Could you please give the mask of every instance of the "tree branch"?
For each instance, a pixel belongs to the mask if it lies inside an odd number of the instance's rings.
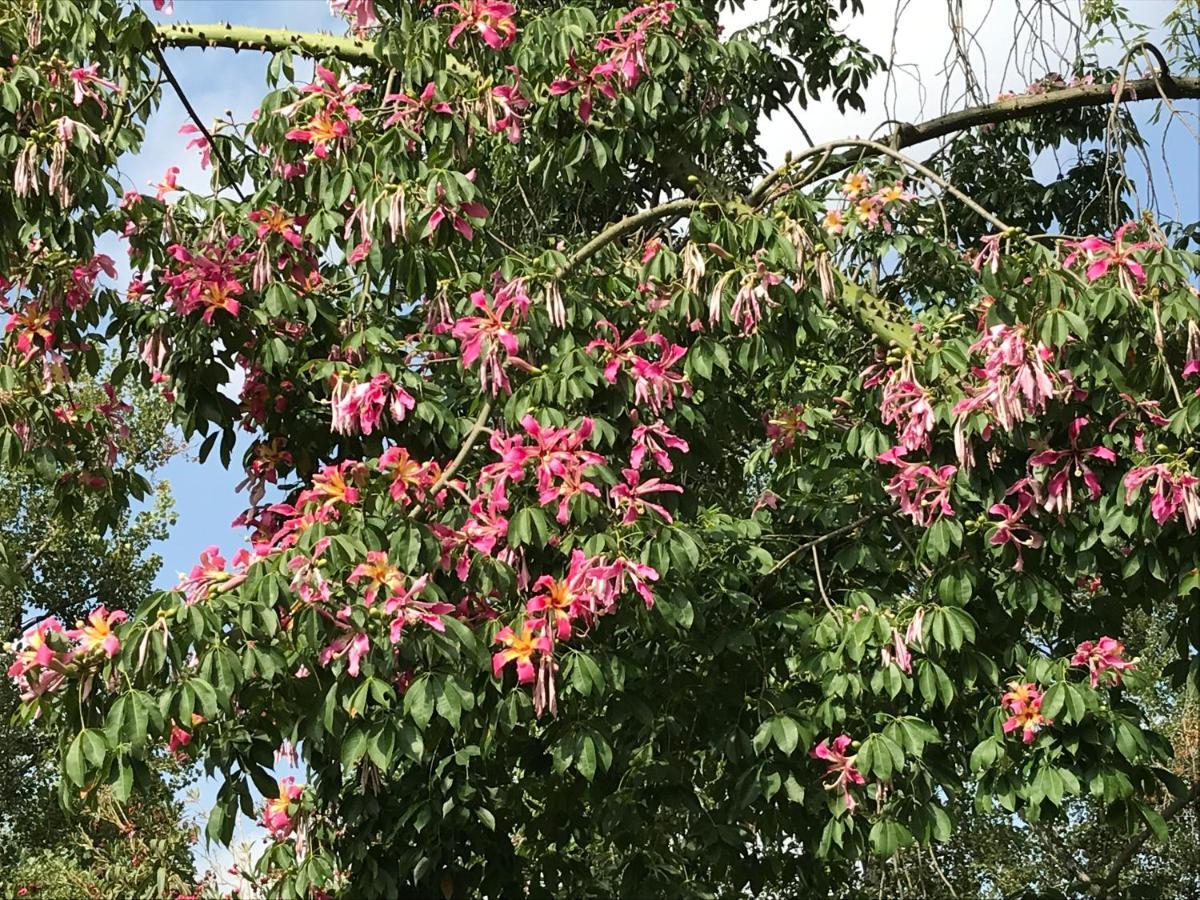
[[[274,53],[287,50],[307,56],[334,56],[350,62],[364,62],[377,61],[374,55],[375,42],[361,38],[292,31],[287,29],[246,26],[237,26],[227,23],[189,24],[159,23],[154,26],[161,46],[242,49]]]
[[[154,44],[151,49],[162,73],[166,78],[189,116],[205,138],[212,153],[216,157],[218,166],[228,186],[232,187],[240,199],[246,199],[239,185],[229,179],[233,171],[214,139],[211,133],[192,105],[165,59],[159,46]]]
[[[646,225],[663,218],[688,213],[700,206],[701,200],[685,198],[671,201],[631,215],[608,227],[589,241],[569,258],[566,264],[555,273],[557,277],[562,277],[612,242]]]
[[[1124,848],[1113,861],[1102,880],[1093,883],[1089,891],[1097,896],[1107,896],[1118,881],[1121,871],[1133,858],[1152,834],[1150,827],[1146,826]],[[1176,798],[1162,813],[1163,820],[1168,821],[1188,806],[1200,800],[1200,782],[1196,782],[1184,796]]]
[[[477,417],[464,439],[457,454],[441,473],[428,492],[431,497],[436,497],[437,492],[446,484],[465,460],[474,444],[485,427],[486,421],[492,410],[492,404],[491,400],[486,400],[478,413]],[[423,507],[418,503],[409,514],[409,518],[416,518],[421,512]]]
[[[1200,98],[1200,78],[1186,77],[1166,80],[1148,78],[1126,81],[1119,95],[1114,97],[1111,84],[1080,85],[1040,94],[1018,96],[951,113],[914,125],[909,124],[897,126],[887,138],[879,142],[899,150],[982,125],[995,124],[1042,114],[1131,101],[1160,99],[1160,95],[1169,99]],[[785,177],[799,159],[824,149],[826,145],[820,145],[786,163],[768,175],[751,191],[748,200],[753,203],[773,184]],[[879,155],[879,151],[868,152],[859,149],[832,156],[823,168],[830,174],[855,164],[865,157]]]

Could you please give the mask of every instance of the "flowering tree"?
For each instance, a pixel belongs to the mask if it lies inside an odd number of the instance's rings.
[[[1169,745],[1125,690],[1140,677],[1130,616],[1146,609],[1169,623],[1172,678],[1196,680],[1200,631],[1192,431],[1200,422],[1200,312],[1191,226],[1135,208],[1121,150],[1141,146],[1131,106],[1200,97],[1193,11],[1176,10],[1165,49],[1138,44],[1112,69],[1086,54],[1016,94],[894,129],[881,141],[849,139],[800,150],[765,175],[758,138],[762,117],[829,91],[850,107],[882,62],[835,29],[833,15],[860,3],[780,0],[756,29],[722,35],[714,3],[333,2],[351,28],[344,38],[224,25],[151,25],[131,4],[92,0],[86,9],[43,1],[2,22],[1,252],[6,263],[5,453],[59,470],[62,502],[95,495],[119,509],[139,479],[104,453],[109,419],[59,416],[67,373],[92,366],[105,339],[125,354],[114,377],[157,386],[170,398],[178,424],[229,463],[238,432],[246,433],[247,548],[210,548],[176,591],[149,597],[129,619],[100,608],[77,628],[50,618],[28,630],[12,672],[39,720],[59,735],[63,774],[87,798],[103,785],[128,798],[160,748],[198,758],[222,780],[206,833],[227,842],[238,814],[260,816],[274,839],[258,877],[280,895],[671,894],[825,890],[859,861],[950,838],[964,795],[1038,823],[1056,819],[1071,796],[1089,794],[1138,842],[1198,793],[1168,767]],[[163,80],[179,91],[161,46],[250,48],[271,53],[270,87],[251,122],[189,123],[181,141],[212,170],[212,190],[188,189],[169,168],[153,194],[117,191],[110,172],[119,153],[137,146]],[[137,275],[120,289],[92,237],[120,234]],[[1033,176],[1032,156],[1067,146],[1079,162],[1047,185]],[[1123,21],[1114,10],[1081,20],[1080,48]],[[304,781],[271,776],[278,752],[304,761]],[[938,160],[920,164],[904,148],[944,138]],[[221,390],[243,375],[238,401]]]

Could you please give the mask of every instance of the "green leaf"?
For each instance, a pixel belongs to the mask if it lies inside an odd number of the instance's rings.
[[[342,743],[341,750],[341,761],[343,769],[347,771],[353,769],[366,752],[368,740],[365,732],[358,728],[354,728],[348,732]]]
[[[65,758],[65,771],[68,776],[77,786],[82,787],[86,785],[86,769],[83,751],[83,731],[74,738],[69,746]]]
[[[431,676],[427,673],[420,676],[413,681],[404,695],[403,707],[405,714],[411,718],[423,732],[432,718],[435,706]]]
[[[775,743],[784,754],[790,756],[795,750],[799,740],[799,728],[796,722],[787,717],[779,716],[773,720],[772,731]]]

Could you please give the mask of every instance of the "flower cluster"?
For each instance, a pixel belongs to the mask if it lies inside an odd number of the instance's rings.
[[[652,567],[620,557],[610,562],[598,556],[589,557],[579,550],[574,550],[566,574],[560,579],[545,574],[533,583],[533,595],[525,604],[526,617],[516,626],[506,626],[495,635],[495,642],[503,646],[493,654],[493,673],[498,679],[509,664],[515,663],[519,683],[535,682],[535,705],[539,714],[544,710],[556,712],[553,653],[555,641],[569,639],[577,626],[590,626],[597,618],[614,611],[619,597],[629,589],[636,591],[649,609],[655,601],[648,583],[658,580],[658,573]]]
[[[516,38],[517,28],[514,19],[517,10],[513,4],[499,0],[462,0],[462,2],[449,2],[438,5],[434,10],[434,15],[440,15],[444,9],[458,13],[459,20],[451,29],[447,44],[452,47],[464,31],[475,32],[492,50],[499,50],[508,46]]]
[[[588,353],[600,349],[605,364],[604,376],[610,384],[615,382],[622,367],[634,378],[635,402],[646,404],[655,415],[660,415],[663,407],[673,408],[675,395],[680,392],[685,397],[691,396],[691,386],[684,374],[673,370],[673,366],[680,362],[688,350],[684,346],[673,344],[662,334],[647,335],[643,329],[637,329],[623,341],[618,330],[611,322],[603,320],[598,323],[598,329],[612,333],[612,339],[596,338],[587,345]],[[635,349],[647,346],[658,349],[658,359],[649,359],[636,353]]]
[[[1008,684],[1009,689],[1002,697],[1002,708],[1010,714],[1003,724],[1003,733],[1008,734],[1019,729],[1022,731],[1022,738],[1025,743],[1032,743],[1041,728],[1052,724],[1041,712],[1043,694],[1034,683],[1013,681]]]
[[[190,250],[177,243],[168,247],[168,252],[177,265],[162,278],[167,286],[166,296],[180,315],[187,315],[194,311],[203,310],[202,320],[210,325],[217,310],[236,318],[241,308],[240,298],[245,290],[237,271],[251,261],[253,255],[240,250],[242,237],[235,235],[222,242],[204,242],[195,250]]]
[[[1095,688],[1106,673],[1111,673],[1111,680],[1114,685],[1120,685],[1124,672],[1131,671],[1136,668],[1135,662],[1124,658],[1125,648],[1122,642],[1109,636],[1104,636],[1095,641],[1085,641],[1079,644],[1071,660],[1071,666],[1087,666],[1091,686]]]
[[[262,816],[262,823],[274,839],[279,840],[285,838],[292,832],[294,825],[294,806],[303,794],[303,787],[295,784],[294,776],[287,776],[278,781],[279,792],[278,796],[267,801]]]
[[[379,425],[386,410],[396,423],[404,421],[407,411],[415,408],[415,400],[402,386],[395,384],[387,374],[380,372],[364,383],[344,378],[340,375],[335,376],[331,394],[332,419],[330,428],[333,433],[349,435],[354,434],[371,435]]]
[[[1069,268],[1080,258],[1087,264],[1085,273],[1089,282],[1098,280],[1115,269],[1119,282],[1132,294],[1136,294],[1137,288],[1146,284],[1146,275],[1143,267],[1132,254],[1141,250],[1161,249],[1156,241],[1144,241],[1125,243],[1124,238],[1127,232],[1136,226],[1131,222],[1123,225],[1115,231],[1111,241],[1095,236],[1090,236],[1076,242],[1063,242],[1065,246],[1071,251],[1063,261],[1064,268]]]
[[[670,0],[657,0],[651,3],[638,6],[618,18],[611,33],[600,38],[595,45],[596,53],[605,55],[589,69],[579,65],[572,51],[568,57],[569,73],[559,77],[550,84],[549,91],[552,96],[566,95],[578,90],[580,94],[578,113],[583,124],[587,125],[591,116],[594,94],[598,93],[610,100],[615,100],[619,90],[631,90],[649,69],[645,54],[647,34],[652,27],[668,25],[676,4]]]
[[[317,80],[300,88],[301,99],[278,109],[278,113],[290,119],[302,109],[309,113],[309,119],[302,127],[290,129],[285,135],[286,139],[310,145],[313,157],[327,159],[331,148],[335,150],[348,140],[351,124],[361,119],[362,115],[352,99],[355,94],[370,89],[367,84],[351,83],[343,87],[337,74],[318,63],[316,67]]]
[[[842,234],[848,226],[853,225],[869,231],[881,226],[885,232],[891,232],[893,225],[892,216],[899,211],[903,204],[915,199],[915,194],[905,189],[903,180],[873,190],[870,176],[861,170],[850,174],[842,185],[841,192],[846,202],[846,207],[832,207],[826,211],[822,224],[827,233],[834,235]]]
[[[120,610],[110,611],[103,604],[90,612],[85,621],[78,621],[75,628],[66,629],[56,617],[49,617],[27,629],[13,648],[15,658],[7,674],[18,682],[22,701],[28,701],[57,689],[67,675],[72,674],[97,659],[110,658],[116,655],[122,645],[112,626],[127,620],[127,614]]]
[[[930,450],[930,437],[935,421],[929,393],[916,379],[911,356],[906,355],[899,369],[891,373],[884,385],[880,410],[882,423],[895,426],[899,445],[909,451]]]

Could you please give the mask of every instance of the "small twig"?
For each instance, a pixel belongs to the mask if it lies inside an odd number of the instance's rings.
[[[1125,847],[1115,859],[1102,880],[1093,884],[1089,891],[1097,896],[1107,896],[1118,882],[1121,871],[1132,859],[1152,834],[1150,827],[1146,825]],[[1196,782],[1188,793],[1172,802],[1161,814],[1164,821],[1168,821],[1188,806],[1200,799],[1200,782]]]
[[[817,545],[812,545],[812,553],[815,575],[819,593],[824,604],[832,615],[837,619],[838,615],[831,602],[825,589]]]
[[[211,150],[223,172],[227,181],[227,186],[231,187],[241,200],[247,200],[238,184],[228,180],[233,170],[229,163],[214,140],[213,136],[192,105],[165,59],[160,47],[156,44],[151,44],[151,50],[162,72],[173,89],[191,119],[206,139]]]
[[[755,594],[761,590],[770,578],[779,572],[793,559],[802,552],[816,547],[834,538],[851,531],[880,516],[879,511],[873,511],[858,519],[833,531],[806,542],[795,548],[775,563],[769,571],[764,574],[754,589]]]

